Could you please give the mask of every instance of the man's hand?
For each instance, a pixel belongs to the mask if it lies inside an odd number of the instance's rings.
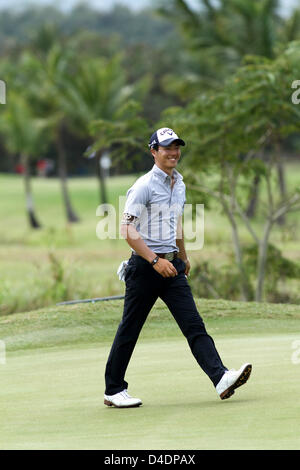
[[[177,229],[177,233],[176,244],[179,249],[178,257],[184,262],[186,266],[185,269],[185,275],[188,276],[190,271],[191,265],[190,267],[190,262],[187,257],[186,250],[185,252],[184,235],[182,225],[182,217],[179,217],[178,222]]]
[[[155,265],[153,267],[156,271],[164,277],[174,277],[178,274],[176,269],[172,263],[166,259],[162,258],[159,258],[159,259]]]
[[[190,262],[187,258],[186,260],[182,260],[185,262],[186,266],[185,271],[185,275],[188,276],[190,271],[191,265],[190,266]]]

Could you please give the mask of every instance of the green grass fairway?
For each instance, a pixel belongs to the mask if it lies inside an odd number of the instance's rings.
[[[143,400],[143,406],[135,409],[116,409],[103,406],[104,369],[112,338],[120,316],[121,302],[56,308],[4,317],[0,321],[1,337],[7,344],[6,364],[0,364],[0,412],[1,418],[0,449],[146,449],[300,449],[300,404],[299,399],[300,377],[300,365],[292,361],[292,356],[300,358],[293,346],[299,338],[300,311],[298,306],[279,306],[210,301],[197,301],[201,314],[207,312],[205,320],[225,364],[230,368],[236,368],[246,361],[253,362],[253,372],[248,383],[236,391],[234,397],[221,402],[209,380],[197,365],[185,341],[167,310],[158,302],[145,325],[128,370],[129,391]]]

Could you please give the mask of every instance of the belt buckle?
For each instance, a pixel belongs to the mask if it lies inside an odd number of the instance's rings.
[[[165,255],[165,259],[169,260],[167,261],[172,261],[174,258],[174,253],[170,252],[172,253],[166,253]]]

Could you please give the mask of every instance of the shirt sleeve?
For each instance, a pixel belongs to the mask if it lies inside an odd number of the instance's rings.
[[[144,184],[138,184],[140,185],[135,185],[128,190],[126,200],[124,211],[124,214],[128,214],[137,218],[141,216],[142,211],[145,210],[150,198],[149,191],[149,187]]]
[[[184,190],[184,200],[182,206],[182,214],[181,212],[182,216],[184,212],[184,208],[186,203],[186,187],[184,183],[183,182]]]

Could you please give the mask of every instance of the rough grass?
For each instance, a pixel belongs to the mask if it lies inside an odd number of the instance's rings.
[[[112,341],[118,324],[122,315],[123,300],[118,300],[70,305],[54,306],[25,313],[18,313],[0,317],[1,340],[5,341],[7,351],[13,351],[21,349],[30,349],[82,343],[104,343]],[[300,306],[280,304],[232,302],[233,301],[196,299],[196,303],[200,314],[204,319],[210,332],[220,335],[236,335],[245,334],[249,335],[272,334],[278,332],[291,333],[299,331],[300,321]],[[158,300],[150,313],[144,328],[141,333],[143,338],[165,338],[182,336],[176,323],[162,301]]]

